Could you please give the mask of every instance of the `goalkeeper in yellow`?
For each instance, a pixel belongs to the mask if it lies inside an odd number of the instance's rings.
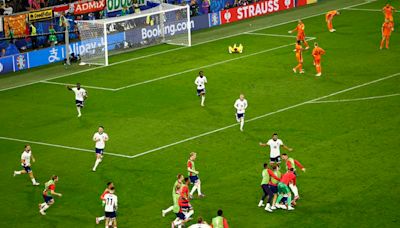
[[[228,50],[230,54],[233,53],[242,53],[243,51],[243,45],[241,44],[240,43],[238,47],[236,43],[232,46],[230,46],[229,45]]]

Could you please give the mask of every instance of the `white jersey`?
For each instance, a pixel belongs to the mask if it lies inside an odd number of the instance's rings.
[[[211,228],[211,226],[207,224],[194,224],[188,227],[189,228]]]
[[[205,87],[206,82],[207,84],[207,80],[205,76],[202,77],[198,76],[195,81],[196,86],[197,84],[197,89],[204,89]]]
[[[274,158],[280,156],[280,146],[284,145],[282,141],[279,139],[278,138],[275,142],[273,139],[271,139],[267,142],[267,145],[271,146],[270,147],[270,158]]]
[[[75,94],[75,99],[79,101],[84,101],[84,97],[86,96],[86,90],[82,88],[79,89],[79,90],[75,87],[71,89]]]
[[[95,146],[98,149],[104,149],[105,147],[105,140],[106,142],[109,138],[108,135],[104,132],[101,134],[97,132],[96,132],[93,137],[93,140],[96,141]]]
[[[106,193],[104,197],[105,205],[105,212],[115,212],[117,210],[118,204],[118,197],[115,195],[110,193]]]
[[[238,115],[239,114],[241,114],[245,113],[245,109],[247,108],[248,104],[246,99],[240,100],[241,99],[237,99],[234,105],[234,106],[237,110]]]
[[[29,166],[31,165],[30,162],[32,154],[31,151],[23,151],[22,155],[21,156],[21,160],[24,160],[24,163],[21,164],[24,166]]]

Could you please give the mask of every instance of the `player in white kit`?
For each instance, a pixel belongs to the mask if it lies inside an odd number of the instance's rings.
[[[109,192],[110,193],[105,194],[104,198],[105,202],[105,227],[108,228],[110,224],[115,228],[117,228],[117,223],[116,216],[117,218],[116,212],[118,208],[118,197],[114,194],[115,190],[113,187],[112,187]]]
[[[263,147],[268,146],[270,147],[270,164],[276,163],[280,164],[281,160],[280,153],[280,147],[282,147],[287,150],[290,151],[294,150],[293,149],[286,146],[282,141],[283,140],[278,139],[278,134],[276,133],[274,133],[271,140],[270,138],[267,143],[264,143],[260,142],[259,145]]]
[[[103,126],[99,126],[98,130],[99,131],[94,134],[93,139],[96,143],[95,144],[96,160],[93,168],[92,171],[95,172],[97,167],[98,166],[101,161],[102,163],[103,154],[105,146],[105,142],[109,140],[108,134],[104,132],[104,128]]]
[[[201,106],[204,106],[205,96],[206,91],[205,88],[205,84],[207,84],[207,79],[204,75],[203,71],[201,71],[200,70],[199,75],[196,79],[194,83],[197,85],[197,95],[201,97]]]
[[[245,99],[243,94],[240,94],[240,95],[239,99],[237,99],[234,105],[237,111],[236,114],[236,119],[240,124],[240,130],[243,131],[244,122],[245,112],[246,108],[248,107],[248,103],[246,99]]]
[[[75,101],[78,113],[78,117],[82,116],[81,115],[81,110],[84,106],[84,102],[87,98],[88,97],[87,92],[85,89],[81,88],[81,87],[80,83],[77,83],[76,87],[73,87],[67,86],[67,89],[74,92],[75,96]]]
[[[24,174],[28,173],[34,186],[38,186],[40,184],[35,180],[31,167],[31,158],[33,163],[34,161],[35,163],[35,159],[31,151],[31,149],[30,145],[25,145],[25,148],[21,156],[21,165],[23,169],[23,170],[18,171],[14,171],[14,177],[17,175]]]

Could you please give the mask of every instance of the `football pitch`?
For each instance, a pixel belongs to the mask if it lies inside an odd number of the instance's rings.
[[[399,227],[400,180],[399,155],[400,137],[398,131],[400,124],[400,13],[395,14],[395,30],[392,35],[389,50],[379,50],[383,15],[380,10],[388,1],[326,0],[314,5],[193,33],[193,46],[189,48],[169,45],[161,45],[110,57],[110,67],[71,66],[67,69],[58,64],[0,77],[0,179],[0,227],[104,227],[95,223],[95,217],[104,214],[99,197],[108,181],[114,182],[119,200],[118,227],[169,227],[175,217],[172,213],[163,218],[160,211],[172,205],[171,191],[178,172],[187,175],[186,164],[190,152],[197,152],[196,168],[199,172],[205,198],[190,201],[195,210],[194,219],[201,215],[208,223],[216,215],[216,211],[221,208],[231,227]],[[302,163],[308,170],[297,179],[301,198],[294,211],[279,210],[269,213],[257,206],[262,194],[260,186],[262,166],[269,158],[269,149],[260,147],[257,143],[267,141],[275,131],[283,142],[294,149],[289,155]],[[292,68],[297,64],[294,52],[295,34],[288,34],[296,25],[299,18],[303,18],[308,43],[312,46],[315,41],[327,52],[322,58],[323,75],[316,78],[310,50],[304,51],[304,74],[294,74]],[[47,212],[46,216],[39,215],[38,204],[42,202],[43,185],[54,173],[60,177],[56,191],[63,194]],[[32,166],[36,179],[42,184],[38,187],[33,187],[27,175],[12,176],[13,170],[20,170],[20,157],[25,144],[30,144],[36,161]],[[95,160],[93,135],[99,125],[103,125],[110,138],[103,161],[95,172],[91,171]],[[73,94],[64,86],[81,82],[89,95],[81,118],[77,118]],[[235,119],[233,105],[241,92],[249,102],[243,133]],[[194,82],[199,70],[203,70],[208,80],[205,107],[201,107]],[[341,15],[334,18],[335,33],[329,33],[326,27],[324,12],[340,8]],[[228,54],[228,45],[243,43],[243,54]],[[391,1],[394,8],[400,9],[399,1]]]

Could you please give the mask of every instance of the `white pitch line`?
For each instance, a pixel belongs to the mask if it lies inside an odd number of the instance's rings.
[[[41,83],[50,84],[58,85],[69,86],[76,86],[76,84],[66,83],[62,83],[49,81],[45,80],[46,81],[40,81]],[[93,86],[81,85],[81,87],[86,88],[88,88],[100,90],[115,91],[115,89],[111,88],[99,87]]]
[[[361,101],[370,100],[386,98],[391,97],[399,96],[400,94],[400,93],[396,93],[396,94],[385,95],[379,96],[374,96],[361,98],[347,99],[332,100],[318,101],[310,102],[310,104],[314,104],[329,103],[349,102],[357,101]]]
[[[359,11],[375,12],[382,12],[382,10],[380,9],[371,9],[355,8],[345,8],[344,10]],[[395,11],[395,13],[399,13],[400,11]]]
[[[150,57],[167,53],[187,48],[190,47],[180,47],[176,48],[151,54],[132,58],[112,63],[109,65],[115,65],[120,64],[139,59]],[[62,75],[46,79],[47,80],[52,80],[56,79],[70,76],[102,68],[107,66],[98,66],[100,67],[91,68]],[[298,21],[298,18],[293,20],[287,21],[268,26],[265,26],[260,28],[247,31],[248,32],[254,32],[266,29],[280,26]],[[192,47],[208,43],[241,35],[244,33],[242,32],[226,36],[197,43],[192,45]],[[35,84],[40,83],[40,81],[32,82],[11,87],[0,89],[0,92],[6,91],[31,85]],[[341,8],[338,10],[344,9],[348,9],[362,5],[368,4],[377,0],[373,0],[371,1],[356,4]],[[315,14],[308,16],[300,18],[302,19],[307,19],[319,16],[326,14],[326,12]]]
[[[362,87],[372,84],[398,76],[400,75],[400,72],[385,77],[368,82],[355,86],[342,90],[304,102],[299,103],[295,105],[290,106],[280,109],[276,111],[267,113],[253,118],[246,121],[244,122],[250,122],[269,116],[285,111],[311,103],[320,100],[333,96],[353,90]],[[131,158],[135,158],[167,148],[176,145],[189,141],[205,136],[218,132],[222,131],[226,129],[234,127],[239,125],[236,123],[224,127],[207,132],[191,137],[182,140],[166,145],[146,151],[135,155],[131,156]]]
[[[22,139],[13,138],[0,136],[0,139],[4,140],[20,142],[47,146],[52,147],[67,149],[72,150],[87,152],[95,153],[94,150],[85,149],[81,148],[67,146],[55,144],[41,142],[28,140]],[[108,152],[104,152],[104,154],[121,157],[128,158],[132,157],[127,155],[121,154]]]
[[[132,84],[114,89],[117,91],[137,86],[157,81],[173,77],[187,73],[197,70],[199,70],[223,64],[230,62],[239,60],[241,59],[250,57],[268,52],[276,50],[290,46],[294,45],[296,43],[293,43],[284,45],[272,48],[261,51],[246,55],[243,55],[239,57],[231,59],[229,59],[198,67],[193,68],[183,71],[167,75],[144,81]],[[312,40],[314,39],[309,39],[306,41]]]
[[[298,36],[288,35],[275,34],[263,33],[247,32],[246,32],[242,34],[251,35],[266,36],[279,37],[294,38],[295,38]],[[316,39],[316,37],[305,37],[307,38]]]

